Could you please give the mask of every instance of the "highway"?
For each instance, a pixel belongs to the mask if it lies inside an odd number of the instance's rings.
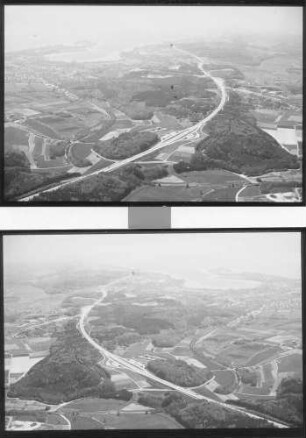
[[[193,126],[172,134],[165,139],[159,142],[151,148],[125,159],[115,162],[108,166],[84,175],[69,179],[51,187],[44,189],[37,190],[36,192],[18,199],[20,201],[29,201],[39,194],[44,193],[51,192],[65,186],[79,182],[85,179],[101,173],[110,173],[130,163],[140,159],[147,155],[173,144],[180,140],[189,139],[190,134],[191,135],[201,134],[203,127],[219,113],[223,108],[227,99],[227,93],[223,79],[212,76],[209,72],[205,71],[203,67],[204,63],[201,58],[189,52],[177,48],[175,49],[194,58],[198,61],[198,68],[200,69],[204,76],[210,78],[216,85],[220,91],[221,98],[219,103],[215,109],[207,116],[202,120]]]
[[[123,280],[122,278],[110,283],[102,288],[102,296],[91,305],[82,307],[78,327],[83,337],[97,350],[106,358],[111,360],[116,363],[133,372],[141,375],[152,380],[162,384],[194,399],[207,401],[223,407],[224,408],[247,416],[254,419],[264,420],[272,424],[278,428],[287,428],[288,426],[278,421],[271,420],[263,415],[258,415],[250,412],[243,408],[214,400],[195,392],[189,388],[185,388],[167,381],[156,376],[145,369],[125,359],[110,352],[102,347],[86,332],[85,325],[86,319],[93,308],[97,305],[101,304],[107,295],[108,291],[107,292],[108,287]]]

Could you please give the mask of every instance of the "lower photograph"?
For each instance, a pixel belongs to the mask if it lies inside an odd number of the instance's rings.
[[[3,374],[5,431],[72,431],[91,430],[117,431],[162,429],[182,435],[184,429],[206,429],[208,436],[219,435],[228,437],[240,433],[244,436],[303,436],[303,376],[302,301],[305,237],[305,229],[235,230],[88,231],[2,232],[4,349]]]

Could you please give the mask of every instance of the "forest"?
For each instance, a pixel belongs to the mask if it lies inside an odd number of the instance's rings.
[[[169,381],[180,386],[189,387],[197,386],[201,385],[207,381],[208,379],[212,377],[212,373],[204,369],[197,368],[189,365],[183,360],[169,359],[165,360],[161,359],[157,359],[148,362],[147,369],[156,375],[156,376]]]
[[[287,377],[282,380],[277,390],[277,395],[275,399],[271,400],[262,400],[258,401],[254,400],[232,402],[232,403],[267,414],[286,422],[295,427],[300,427],[303,423],[303,384],[301,379],[293,377]]]
[[[214,169],[223,169],[244,174],[249,176],[260,175],[272,171],[277,171],[291,169],[298,169],[300,165],[297,158],[281,148],[274,138],[256,126],[256,120],[250,113],[250,106],[242,102],[241,98],[237,94],[232,92],[229,99],[222,112],[222,113],[209,122],[207,129],[209,136],[197,144],[195,154],[193,155],[190,163],[181,162],[173,166],[175,171],[179,173],[186,171]]]
[[[33,366],[27,374],[20,380],[10,386],[8,393],[8,397],[16,397],[39,401],[47,403],[56,404],[83,397],[90,396],[104,398],[115,398],[127,400],[131,398],[132,394],[125,390],[117,391],[111,380],[110,374],[103,368],[98,363],[101,358],[100,354],[85,340],[75,326],[75,322],[70,322],[65,325],[63,329],[56,334],[56,339],[50,348],[49,355]]]
[[[117,160],[127,158],[131,156],[135,155],[148,149],[152,146],[158,141],[159,137],[154,133],[145,131],[143,132],[133,131],[135,132],[127,132],[123,133],[116,138],[109,140],[105,141],[94,146],[94,150],[106,158],[113,159]]]

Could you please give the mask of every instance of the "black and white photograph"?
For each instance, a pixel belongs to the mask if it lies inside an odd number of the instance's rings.
[[[244,429],[244,437],[249,430],[270,429],[264,434],[251,436],[274,436],[277,430],[303,430],[302,261],[302,240],[305,230],[225,230],[114,232],[35,232],[3,233],[3,265],[5,376],[5,427],[6,431],[94,430],[204,429],[227,430]]]
[[[83,205],[135,205],[140,204],[192,205],[231,204],[299,205],[304,203],[302,170],[303,152],[302,136],[303,74],[303,6],[246,6],[242,2],[233,6],[183,5],[87,5],[83,4],[61,5],[4,5],[4,100],[5,108],[3,205]]]

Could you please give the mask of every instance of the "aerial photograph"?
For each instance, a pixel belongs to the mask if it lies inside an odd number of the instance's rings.
[[[9,431],[179,429],[253,429],[269,428],[266,437],[283,429],[293,432],[303,429],[303,404],[301,272],[301,232],[185,232],[134,233],[9,234],[3,236],[4,289],[5,429]]]
[[[52,203],[127,204],[147,203],[187,204],[226,203],[303,203],[302,176],[303,146],[302,93],[303,71],[302,47],[303,35],[303,8],[296,6],[243,6],[61,5],[6,5],[4,9],[5,59],[4,73],[5,105],[3,203],[25,204]]]

